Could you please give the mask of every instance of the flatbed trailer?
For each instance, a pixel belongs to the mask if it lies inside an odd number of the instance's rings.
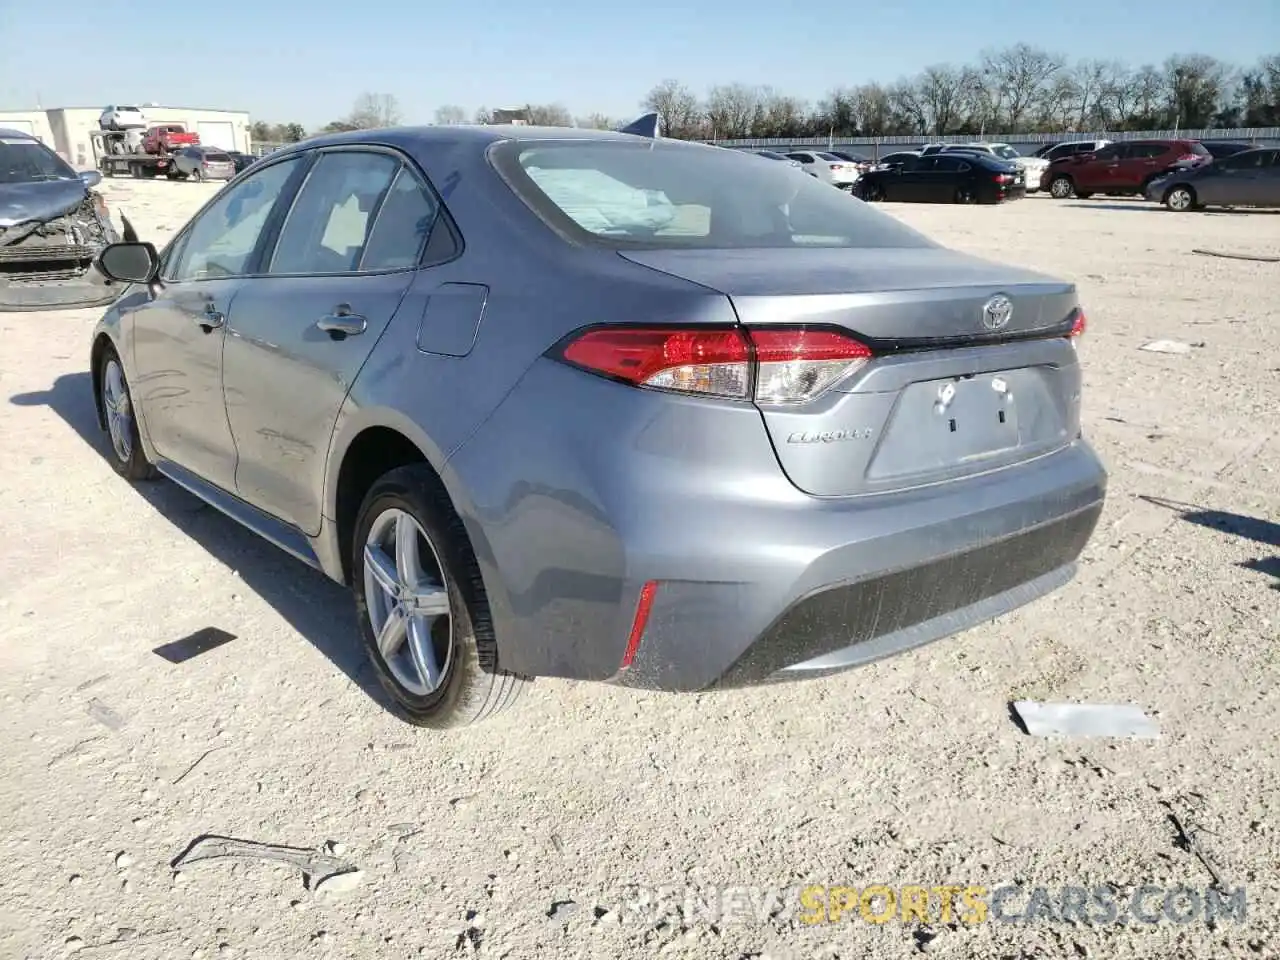
[[[130,176],[137,178],[172,177],[173,159],[171,154],[149,154],[139,151],[116,152],[112,147],[121,145],[127,132],[103,131],[92,131],[91,142],[96,159],[96,165],[105,177]]]

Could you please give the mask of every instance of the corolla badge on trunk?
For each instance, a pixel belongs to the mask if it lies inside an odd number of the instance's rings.
[[[987,301],[983,308],[982,315],[982,322],[984,327],[989,330],[994,331],[1001,329],[1008,324],[1012,316],[1013,306],[1010,298],[1002,294],[998,294]]]
[[[869,439],[872,435],[872,428],[853,428],[827,431],[794,431],[787,438],[787,443],[798,444],[821,444],[844,441]]]

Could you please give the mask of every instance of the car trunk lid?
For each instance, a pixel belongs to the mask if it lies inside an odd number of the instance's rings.
[[[838,329],[871,347],[875,357],[825,393],[803,404],[758,404],[783,470],[800,489],[819,496],[846,496],[896,490],[985,472],[1041,456],[1072,442],[1079,432],[1079,367],[1069,334],[1078,311],[1074,285],[937,247],[909,249],[695,250],[627,251],[622,255],[635,262],[707,286],[728,296],[744,327],[800,323]]]

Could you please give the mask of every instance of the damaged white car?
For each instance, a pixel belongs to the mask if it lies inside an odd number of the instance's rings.
[[[0,129],[0,311],[20,311],[101,306],[114,300],[123,288],[111,282],[93,265],[102,247],[118,240],[103,199],[94,189],[103,179],[98,171],[79,173],[35,137],[24,132]]]

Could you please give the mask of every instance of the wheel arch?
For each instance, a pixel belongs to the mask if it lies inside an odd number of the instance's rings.
[[[1161,203],[1166,204],[1174,190],[1181,188],[1186,190],[1190,194],[1193,208],[1199,201],[1198,194],[1192,184],[1180,181],[1171,184],[1164,190],[1161,196]]]
[[[119,355],[119,350],[108,333],[100,329],[95,335],[92,342],[90,356],[90,372],[94,404],[98,425],[100,429],[105,431],[107,427],[106,423],[105,412],[102,406],[102,364],[108,350]]]

